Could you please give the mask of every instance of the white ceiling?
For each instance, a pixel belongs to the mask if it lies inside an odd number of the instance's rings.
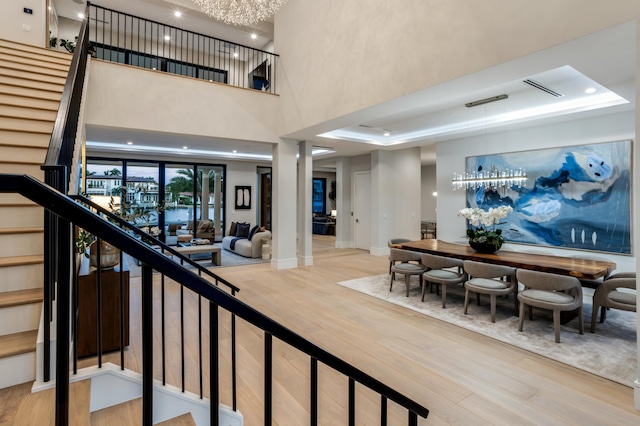
[[[435,143],[455,138],[557,121],[610,113],[635,108],[635,26],[630,22],[454,80],[283,136],[311,141],[316,145],[332,148],[337,152],[315,159],[314,166],[333,167],[336,157],[359,155],[380,149],[399,149],[409,147],[421,147],[423,165],[435,163]],[[185,13],[181,19],[182,27],[237,43],[258,47],[247,42],[251,29],[232,27],[213,21],[197,10],[190,0],[101,0],[100,5],[178,26],[172,13],[177,6]],[[182,148],[184,135],[150,134],[102,128],[87,130],[88,141],[107,143],[115,142],[115,149],[121,149],[126,141],[135,138],[138,145]],[[271,155],[271,145],[232,141],[213,141],[208,138],[188,138],[189,148],[207,150],[227,151],[234,146],[242,152]],[[53,0],[59,16],[75,16],[79,0]],[[464,107],[465,103],[496,96],[507,93],[508,99],[470,108]],[[524,83],[529,78],[565,96],[557,98]],[[259,43],[268,43],[273,33],[272,24],[266,23]],[[595,106],[592,100],[609,96],[600,106]],[[597,88],[594,94],[586,95],[583,91],[588,87]],[[317,135],[331,133],[332,139]],[[210,153],[211,158],[219,158],[218,154]],[[99,151],[110,151],[106,145]],[[390,136],[381,135],[388,129]],[[591,102],[589,107],[582,102]]]

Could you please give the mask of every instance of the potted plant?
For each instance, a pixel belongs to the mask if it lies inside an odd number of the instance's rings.
[[[458,216],[465,217],[469,223],[469,227],[467,233],[469,244],[474,250],[483,253],[494,253],[500,249],[504,241],[502,234],[502,230],[496,227],[500,219],[504,218],[514,209],[510,206],[500,206],[500,207],[484,210],[480,208],[466,208],[459,211]]]

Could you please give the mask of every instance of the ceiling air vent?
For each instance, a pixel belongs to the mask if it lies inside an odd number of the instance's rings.
[[[525,79],[527,80],[523,80],[523,82],[529,85],[555,97],[560,97],[565,96],[553,90],[548,88],[537,82],[529,79]]]

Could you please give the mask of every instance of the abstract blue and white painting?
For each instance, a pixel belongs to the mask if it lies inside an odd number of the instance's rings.
[[[506,241],[512,242],[631,255],[631,141],[612,142],[465,158],[467,172],[497,169],[526,169],[527,181],[524,187],[490,189],[485,187],[467,190],[467,206],[486,208],[508,205],[515,209],[499,225]]]

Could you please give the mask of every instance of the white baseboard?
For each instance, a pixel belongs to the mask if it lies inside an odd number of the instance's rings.
[[[287,259],[273,259],[272,257],[271,263],[271,267],[274,269],[279,270],[295,268],[298,266],[298,262],[297,258]]]
[[[370,250],[370,254],[376,256],[384,256],[389,254],[390,252],[389,247],[371,247]]]
[[[636,410],[640,410],[640,379],[636,379],[634,382],[634,402],[635,408]]]
[[[313,256],[298,256],[298,265],[301,266],[312,266],[313,264]]]
[[[336,240],[335,245],[336,248],[342,249],[351,248],[355,248],[355,243],[352,241],[340,241]]]

